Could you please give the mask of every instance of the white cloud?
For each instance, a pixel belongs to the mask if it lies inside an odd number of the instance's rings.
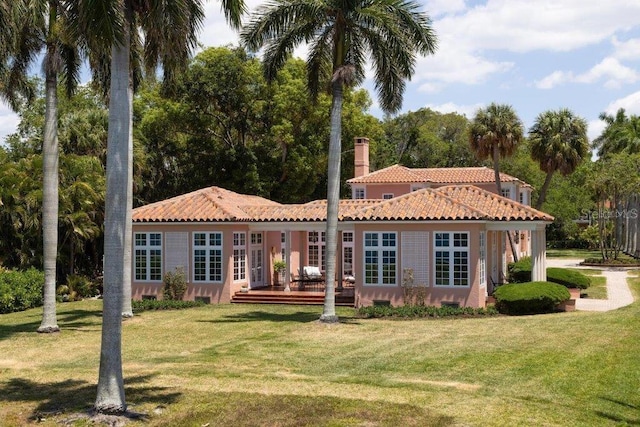
[[[535,82],[535,86],[540,89],[550,89],[568,81],[572,80],[573,74],[569,72],[559,71],[554,71],[554,72],[545,77],[541,80]]]
[[[611,114],[615,114],[620,108],[624,108],[626,110],[627,114],[640,115],[640,91],[632,93],[625,97],[614,101],[609,104],[605,110],[605,112]]]
[[[575,77],[575,81],[579,83],[593,83],[602,79],[606,79],[605,87],[610,88],[619,88],[622,84],[629,83],[634,83],[640,80],[640,73],[628,67],[621,64],[617,59],[609,57],[603,60],[587,72]]]
[[[457,113],[465,116],[470,119],[474,116],[479,109],[484,107],[484,104],[479,103],[471,105],[460,105],[450,102],[442,104],[437,105],[431,104],[427,104],[423,107],[446,114],[449,113]]]
[[[600,136],[605,127],[605,123],[601,120],[597,119],[596,120],[592,120],[588,121],[588,133],[587,131],[588,137],[590,142],[592,142],[599,136]]]
[[[619,41],[615,35],[612,39],[612,44],[615,49],[614,53],[614,57],[620,60],[640,60],[640,38],[631,39],[626,41]]]
[[[604,59],[586,72],[581,74],[576,75],[572,72],[560,71],[555,71],[542,79],[535,82],[536,87],[540,89],[550,89],[561,84],[569,82],[587,84],[592,84],[605,79],[604,86],[610,89],[617,89],[626,84],[632,84],[640,81],[640,73],[631,68],[620,63],[616,58],[609,57]]]
[[[16,132],[19,121],[19,117],[3,104],[0,104],[0,144],[4,143],[6,136],[12,133]]]
[[[640,2],[633,0],[617,1],[615,7],[607,7],[599,0],[553,0],[542,1],[520,0],[489,0],[483,5],[477,5],[464,14],[446,17],[440,21],[438,26],[442,34],[454,34],[458,42],[476,49],[503,49],[515,52],[527,52],[540,49],[555,51],[569,51],[605,40],[616,33],[637,25],[637,17],[640,12]]]

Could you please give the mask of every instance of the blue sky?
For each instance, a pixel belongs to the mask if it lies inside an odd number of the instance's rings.
[[[540,112],[567,107],[588,121],[591,140],[599,135],[603,127],[598,117],[601,112],[613,113],[622,107],[632,114],[640,115],[640,0],[525,0],[419,0],[433,21],[433,26],[439,38],[439,48],[434,56],[419,58],[413,80],[407,84],[402,113],[426,107],[443,112],[458,112],[471,118],[477,109],[493,102],[512,104],[528,129]],[[219,1],[206,2],[207,18],[200,39],[204,46],[237,44],[237,34],[228,28],[219,10]],[[5,105],[0,104],[0,141],[15,129],[18,120]],[[371,92],[374,103],[371,113],[381,118],[371,84],[368,80],[365,85]],[[251,10],[265,1],[247,0]],[[304,59],[306,51],[303,46],[295,53]]]

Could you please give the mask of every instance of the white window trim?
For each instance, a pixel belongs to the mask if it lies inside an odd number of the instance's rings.
[[[134,248],[133,257],[133,278],[135,282],[142,282],[155,283],[162,282],[163,274],[163,236],[161,232],[135,232],[133,238]],[[160,278],[152,280],[151,277],[151,250],[160,250]],[[145,275],[146,279],[137,279],[137,257],[136,253],[138,250],[145,251],[146,264],[145,271]],[[155,234],[160,235],[160,245],[151,245],[151,240],[150,235]],[[145,246],[137,245],[136,235],[145,235]]]
[[[366,187],[354,187],[353,190],[353,199],[356,200],[361,200],[366,199]],[[362,193],[362,197],[357,197],[360,190]]]
[[[470,233],[467,231],[435,231],[433,234],[433,245],[432,243],[433,253],[432,257],[433,265],[433,283],[435,288],[446,288],[457,289],[470,288],[471,286],[472,280],[470,268],[471,261],[470,256]],[[437,268],[436,263],[436,253],[439,251],[445,251],[449,252],[449,285],[439,285],[436,281]],[[455,272],[454,252],[467,252],[467,285],[454,285],[454,270]],[[454,234],[466,234],[467,246],[465,247],[454,247]],[[437,234],[449,234],[449,247],[436,246],[437,238]]]
[[[399,236],[397,231],[364,231],[362,235],[363,248],[362,257],[362,282],[365,287],[394,287],[398,286],[398,271],[400,267],[399,263],[400,261],[398,251],[399,244],[398,240]],[[367,283],[366,270],[366,254],[367,248],[374,248],[378,253],[378,283]],[[382,283],[384,264],[382,261],[383,256],[382,253],[383,250],[391,250],[395,251],[395,274],[393,283]],[[382,246],[382,234],[393,234],[395,237],[395,246]],[[378,234],[378,246],[374,247],[366,246],[366,234]]]
[[[194,283],[224,283],[224,265],[223,240],[224,236],[222,232],[212,232],[198,231],[193,233],[192,246],[192,254],[193,258],[192,263],[192,279]],[[220,250],[220,267],[221,271],[220,280],[211,280],[210,273],[210,267],[211,263],[210,254],[210,250]],[[195,250],[205,250],[205,273],[206,279],[202,280],[196,279],[196,261]],[[206,244],[202,246],[195,246],[196,234],[204,234]],[[210,236],[213,234],[220,234],[220,246],[210,245]]]
[[[348,231],[343,231],[342,236],[342,263],[343,275],[346,275],[347,273],[345,257],[345,249],[350,248],[351,250],[351,265],[350,274],[353,275],[354,273],[354,265],[355,250],[354,246],[355,240],[355,232],[350,230]],[[344,240],[347,234],[351,236],[351,240]]]
[[[307,233],[307,262],[309,266],[319,267],[321,271],[325,271],[326,265],[326,231],[311,231]],[[310,248],[313,246],[317,246],[318,256],[318,260],[317,265],[311,263],[310,256]],[[317,233],[318,237],[318,241],[313,243],[310,239],[311,233]]]
[[[233,282],[242,282],[247,280],[247,241],[246,232],[233,232]],[[240,270],[237,270],[236,265],[236,250],[244,251],[244,255],[242,261],[244,268]],[[236,235],[240,236],[240,235],[244,236],[244,244],[236,245]]]

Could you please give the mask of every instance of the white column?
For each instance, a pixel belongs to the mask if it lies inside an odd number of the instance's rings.
[[[285,258],[286,256],[285,262],[287,267],[285,270],[285,287],[284,291],[290,292],[291,270],[291,231],[286,229],[285,234]]]
[[[536,228],[536,230],[532,231],[532,240],[531,238],[532,246],[532,281],[546,281],[546,236],[545,225],[541,225]]]

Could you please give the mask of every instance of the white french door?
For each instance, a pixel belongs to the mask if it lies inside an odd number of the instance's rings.
[[[263,233],[251,233],[250,240],[250,269],[251,273],[250,278],[250,288],[253,289],[265,286],[264,285],[264,260],[263,237]]]

